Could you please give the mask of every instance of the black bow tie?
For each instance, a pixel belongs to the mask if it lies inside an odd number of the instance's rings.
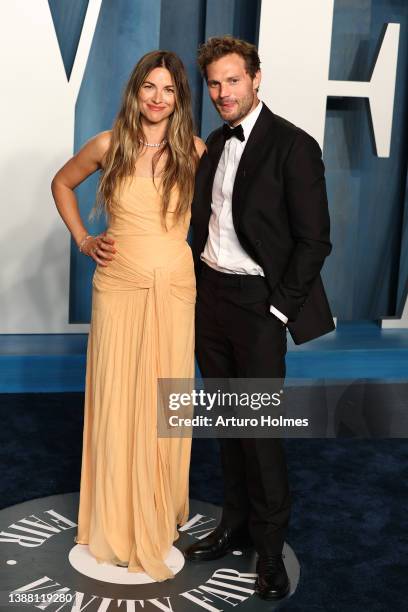
[[[224,124],[223,127],[223,131],[224,139],[225,141],[232,137],[234,137],[238,138],[241,142],[245,141],[245,138],[243,129],[241,124],[233,128],[229,128],[228,124]]]

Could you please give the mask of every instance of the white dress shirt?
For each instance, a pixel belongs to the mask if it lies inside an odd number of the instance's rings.
[[[234,228],[232,214],[232,193],[237,169],[247,141],[255,123],[258,118],[262,108],[262,101],[241,122],[245,138],[242,142],[237,137],[232,137],[226,140],[222,154],[215,174],[212,191],[211,214],[209,224],[209,234],[201,259],[210,267],[221,272],[235,274],[258,275],[265,276],[262,267],[257,264],[242,247],[238,239]],[[286,324],[288,319],[283,313],[271,306],[269,311]]]

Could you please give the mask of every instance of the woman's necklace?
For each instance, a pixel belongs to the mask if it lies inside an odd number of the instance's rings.
[[[166,141],[168,140],[164,139],[159,143],[149,143],[139,139],[139,142],[145,146],[149,147],[153,147],[157,148],[162,146],[168,142]]]

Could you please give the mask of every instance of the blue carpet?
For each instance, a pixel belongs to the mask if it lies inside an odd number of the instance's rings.
[[[337,330],[311,342],[296,347],[288,335],[287,378],[363,379],[394,380],[406,379],[408,375],[408,329],[382,329],[374,322],[338,323]],[[87,334],[13,334],[0,336],[0,393],[47,392],[65,392],[84,391]]]
[[[286,440],[293,504],[293,510],[288,540],[301,562],[301,578],[298,590],[284,609],[299,612],[360,612],[365,609],[370,612],[399,612],[407,609],[408,533],[407,507],[408,493],[408,443],[404,440],[364,440],[358,439],[304,440]],[[79,393],[57,394],[0,394],[1,406],[0,450],[2,474],[0,489],[2,507],[44,496],[79,490],[83,413],[83,395]],[[222,484],[217,441],[200,439],[193,442],[190,496],[217,504],[222,504]]]

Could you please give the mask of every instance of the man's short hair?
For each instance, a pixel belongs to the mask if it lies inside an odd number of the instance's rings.
[[[260,61],[257,49],[254,45],[246,41],[229,35],[219,37],[211,37],[199,47],[197,60],[203,77],[207,80],[207,66],[213,62],[229,54],[235,53],[244,59],[247,72],[253,79],[260,68]]]

